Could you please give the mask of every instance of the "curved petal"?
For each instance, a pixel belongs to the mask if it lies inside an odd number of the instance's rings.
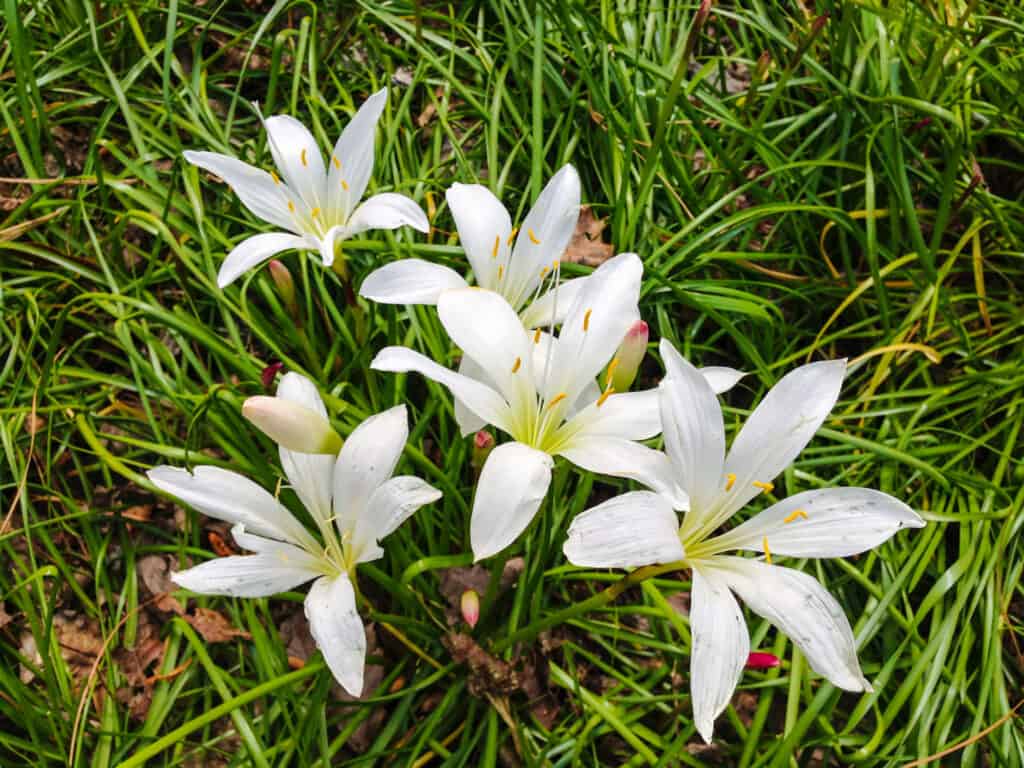
[[[365,514],[357,521],[353,538],[353,546],[358,562],[367,562],[377,559],[384,554],[378,542],[391,533],[421,507],[434,502],[442,497],[442,492],[415,476],[399,476],[387,480],[374,491],[368,502]]]
[[[367,230],[391,230],[407,225],[423,233],[429,233],[430,226],[426,216],[418,204],[406,196],[395,193],[380,193],[369,198],[358,207],[347,222],[346,229],[346,239]]]
[[[458,396],[454,396],[453,411],[462,437],[466,437],[477,432],[485,427],[487,423],[473,412]],[[462,355],[457,373],[482,383],[494,390],[495,384],[482,367],[466,355]]]
[[[277,115],[266,119],[264,123],[268,136],[268,143],[277,168],[290,189],[295,191],[309,209],[325,208],[327,204],[326,193],[326,174],[321,152],[313,136],[301,122],[288,115]]]
[[[223,557],[211,560],[184,571],[171,573],[170,577],[172,581],[182,587],[198,594],[253,598],[271,596],[288,591],[321,575],[315,559],[301,549],[277,542],[278,546],[289,551],[287,555],[282,551],[263,554]]]
[[[476,284],[487,289],[502,292],[507,284],[504,278],[510,251],[509,240],[512,226],[509,213],[497,198],[484,185],[455,183],[446,192],[446,200],[456,226],[461,244],[472,267]],[[498,266],[502,266],[502,281],[497,280]]]
[[[222,264],[217,277],[218,287],[224,288],[245,272],[283,251],[291,249],[304,250],[311,249],[308,240],[304,237],[283,233],[265,233],[249,237],[237,244],[227,256]]]
[[[595,473],[636,480],[648,488],[664,495],[674,509],[687,509],[689,504],[686,494],[675,482],[673,468],[667,456],[663,453],[636,442],[617,437],[585,436],[572,440],[557,453],[583,469]]]
[[[350,695],[357,697],[362,694],[366,649],[366,640],[363,624],[357,612],[353,587],[347,575],[343,574],[333,578],[323,577],[314,582],[305,601],[305,613],[309,623],[310,632],[326,663],[335,678]]]
[[[347,221],[364,194],[373,170],[376,127],[387,101],[387,89],[381,89],[370,96],[360,107],[344,129],[333,150],[329,163],[329,171],[327,179],[328,201],[331,211],[336,213],[341,221]]]
[[[584,425],[577,436],[603,436],[623,438],[629,440],[646,440],[659,434],[662,430],[659,390],[654,389],[610,395],[599,405],[592,402],[573,420],[573,424],[578,422]]]
[[[536,408],[536,396],[533,377],[533,346],[515,311],[499,293],[473,287],[445,292],[438,300],[438,315],[453,342],[469,357],[485,370],[515,412]]]
[[[717,394],[722,394],[732,389],[746,374],[735,369],[723,366],[708,366],[697,369],[707,381],[713,391]]]
[[[400,405],[368,418],[355,428],[345,441],[337,458],[333,475],[333,507],[336,525],[342,536],[356,532],[360,520],[367,514],[369,501],[374,492],[392,475],[404,449],[408,436],[407,414],[405,405]]]
[[[588,277],[581,277],[561,282],[556,288],[552,288],[523,310],[521,316],[523,325],[528,328],[548,328],[562,324],[569,310],[578,299]]]
[[[735,512],[762,491],[754,482],[769,483],[792,462],[812,438],[836,403],[846,370],[846,360],[835,360],[811,363],[800,367],[787,374],[771,389],[750,416],[733,442],[725,462],[725,472],[736,475],[734,485],[723,505],[723,514]]]
[[[561,259],[572,236],[579,216],[580,198],[580,182],[578,174],[572,164],[566,164],[547,182],[521,226],[507,268],[505,294],[512,297],[511,303],[518,308],[529,298],[541,280],[541,270],[552,265],[553,261]]]
[[[415,371],[446,387],[482,420],[508,432],[510,427],[510,410],[508,405],[497,391],[486,385],[443,367],[418,352],[404,347],[386,347],[379,352],[371,363],[371,369],[376,370],[403,373]]]
[[[319,251],[323,265],[326,267],[332,267],[337,251],[337,244],[349,237],[347,227],[340,225],[333,225],[325,232],[319,242]]]
[[[907,505],[882,492],[861,488],[832,488],[802,492],[773,505],[714,541],[722,550],[741,549],[764,552],[765,541],[772,554],[814,558],[843,557],[859,553],[878,546],[902,529],[924,527],[924,521]]]
[[[290,484],[309,513],[322,525],[332,517],[331,504],[332,480],[336,456],[329,454],[309,454],[290,450],[282,446],[278,449],[282,466]],[[326,420],[327,412],[316,385],[309,379],[295,372],[288,372],[282,377],[277,389],[276,397],[304,407]]]
[[[223,179],[234,191],[242,203],[249,211],[262,220],[298,234],[297,222],[287,208],[287,196],[269,173],[227,155],[202,151],[184,151],[184,157],[189,163],[204,169]]]
[[[474,560],[478,561],[496,554],[514,542],[536,515],[550,484],[553,461],[549,455],[518,442],[501,444],[490,453],[480,474],[472,510],[470,534]]]
[[[638,316],[637,306],[643,269],[642,261],[634,254],[620,254],[601,265],[587,278],[562,326],[544,393],[546,400],[565,391],[570,401],[590,382],[594,380],[614,355],[626,332]]]
[[[871,686],[861,672],[856,653],[856,644],[852,630],[841,607],[832,595],[813,577],[795,570],[766,564],[760,561],[735,557],[718,556],[704,562],[703,568],[711,566],[754,612],[766,619],[788,636],[802,652],[813,669],[838,687],[850,691],[872,691]]]
[[[667,339],[661,339],[660,350],[666,369],[666,377],[659,387],[662,421],[666,450],[678,474],[676,479],[689,496],[692,510],[684,522],[684,538],[714,512],[713,506],[722,495],[724,487],[722,476],[725,451],[725,438],[722,414],[718,400],[707,381],[696,368],[683,358]]]
[[[382,304],[436,304],[441,293],[448,290],[466,287],[466,282],[460,275],[450,268],[419,259],[404,259],[389,263],[375,270],[365,278],[358,293],[365,298]]]
[[[692,573],[690,620],[692,646],[690,666],[691,678],[691,697],[696,727],[706,743],[711,743],[714,721],[729,703],[736,686],[741,678],[750,648],[749,635],[741,609],[726,584],[715,571],[695,564]]]
[[[165,492],[175,496],[207,516],[234,524],[243,524],[247,530],[291,543],[315,552],[319,545],[300,522],[265,489],[240,474],[212,466],[195,467],[194,473],[168,466],[158,466],[146,473],[152,483]]]
[[[661,495],[644,490],[622,494],[589,509],[574,518],[569,529],[563,551],[569,562],[576,566],[610,568],[636,568],[648,565],[670,563],[682,560],[686,556],[678,535],[678,520],[669,503]]]

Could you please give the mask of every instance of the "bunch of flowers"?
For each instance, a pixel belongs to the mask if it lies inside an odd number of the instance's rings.
[[[472,271],[469,276],[419,258],[387,262],[363,280],[360,295],[379,303],[432,305],[461,358],[457,371],[405,346],[380,349],[370,366],[376,371],[418,373],[448,388],[463,436],[490,426],[509,437],[490,452],[479,471],[469,529],[474,560],[489,558],[511,547],[529,527],[550,490],[553,465],[559,456],[581,471],[633,480],[643,487],[587,509],[572,520],[562,551],[569,563],[579,567],[689,571],[691,583],[691,698],[697,729],[710,742],[715,718],[726,707],[750,656],[750,642],[739,599],[792,638],[813,669],[845,691],[872,689],[859,666],[853,632],[838,602],[810,575],[775,563],[778,558],[845,557],[876,547],[901,530],[925,524],[915,511],[882,492],[856,488],[825,488],[796,493],[730,529],[726,524],[755,498],[773,493],[775,480],[809,442],[837,402],[847,367],[844,359],[809,363],[783,376],[754,410],[728,450],[719,398],[743,377],[732,368],[695,368],[664,338],[658,346],[666,374],[656,388],[630,391],[649,341],[639,308],[644,264],[633,252],[614,256],[585,277],[562,281],[560,264],[580,214],[580,179],[568,164],[549,181],[518,229],[500,201],[483,186],[452,183],[445,196]],[[357,565],[385,556],[381,540],[442,493],[414,476],[393,476],[409,433],[404,405],[370,417],[342,441],[312,380],[287,372],[273,397],[250,397],[242,414],[278,443],[282,470],[306,511],[301,519],[257,483],[226,469],[157,467],[148,474],[153,484],[209,516],[230,522],[237,546],[254,553],[211,560],[172,576],[179,585],[198,594],[267,597],[312,581],[305,605],[313,636],[335,678],[353,695],[361,694],[366,641],[358,610]],[[308,130],[288,115],[263,121],[277,171],[268,173],[226,155],[188,151],[186,159],[224,179],[254,215],[288,232],[254,234],[229,252],[217,277],[221,287],[284,249],[313,250],[325,266],[337,265],[342,241],[368,229],[411,227],[426,233],[430,225],[417,204],[397,193],[378,194],[359,204],[372,172],[374,130],[387,98],[382,90],[363,103],[326,160]],[[664,451],[647,444],[661,435]]]

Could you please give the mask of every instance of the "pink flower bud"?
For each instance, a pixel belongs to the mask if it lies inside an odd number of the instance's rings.
[[[607,369],[607,376],[606,387],[610,385],[617,392],[624,392],[628,390],[635,380],[641,363],[646,353],[649,336],[649,329],[647,323],[641,320],[633,324],[627,332]]]
[[[242,406],[242,415],[278,444],[286,449],[303,453],[336,455],[342,447],[342,440],[331,426],[329,421],[317,412],[291,401],[275,397],[255,396],[247,399]]]
[[[474,468],[478,471],[482,468],[488,456],[495,446],[495,438],[491,433],[485,430],[480,430],[474,436],[471,463]]]
[[[779,658],[773,654],[764,652],[750,652],[746,664],[746,669],[762,670],[779,667],[781,663]]]
[[[475,627],[479,619],[480,607],[479,595],[474,589],[468,589],[461,595],[460,605],[462,617],[471,628]]]
[[[291,274],[287,267],[279,260],[273,259],[269,263],[268,267],[272,278],[282,298],[286,304],[290,306],[294,304],[295,300],[295,288],[293,279]]]

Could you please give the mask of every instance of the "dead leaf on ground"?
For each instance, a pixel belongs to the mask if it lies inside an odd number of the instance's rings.
[[[486,593],[490,579],[490,570],[479,564],[468,567],[454,567],[440,570],[439,590],[448,603],[446,618],[450,627],[462,623],[461,598],[464,592],[471,589],[477,592],[482,598]],[[506,561],[499,584],[499,593],[505,591],[514,584],[525,567],[525,563],[523,557],[515,557]]]
[[[471,694],[481,697],[487,694],[509,694],[521,688],[520,677],[512,665],[495,657],[482,648],[471,636],[460,633],[452,633],[442,638],[442,642],[449,651],[455,663],[466,663],[469,669],[468,687]]]
[[[606,226],[606,219],[598,219],[594,214],[590,206],[581,206],[575,230],[565,254],[564,260],[573,263],[580,263],[595,267],[605,262],[614,255],[614,245],[602,241],[602,234]]]
[[[251,634],[247,631],[236,628],[224,615],[212,609],[197,607],[193,615],[184,616],[185,620],[198,632],[207,643],[215,643],[228,642],[238,638],[251,639]]]
[[[13,619],[12,615],[8,614],[3,603],[0,603],[0,629],[1,629],[8,625]]]
[[[169,593],[179,589],[170,578],[174,560],[168,556],[155,554],[146,556],[137,561],[136,567],[144,585],[151,595],[157,598],[154,603],[155,607],[159,610],[166,613],[172,612],[183,616],[186,610],[179,600]]]

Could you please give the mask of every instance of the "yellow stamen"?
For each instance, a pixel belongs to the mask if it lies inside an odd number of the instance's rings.
[[[767,493],[770,493],[774,489],[774,485],[772,483],[768,482],[753,481],[752,484],[756,487],[761,489]]]
[[[288,207],[290,212],[294,213],[295,211],[295,206],[293,202],[294,201],[289,200],[288,203]]]
[[[512,373],[516,373],[521,366],[521,358],[517,356],[515,360],[514,364],[512,368]]]
[[[546,276],[550,269],[550,268],[546,266],[541,270],[540,274],[540,278],[543,280]]]
[[[335,167],[335,168],[340,170],[341,166],[341,164],[339,160],[336,156],[332,156],[332,161]]]
[[[301,163],[304,167],[308,167],[307,156],[307,152],[306,148],[302,148],[300,157]]]
[[[615,370],[620,363],[619,358],[615,357],[611,361],[608,365],[606,375],[606,386],[610,386],[613,376]]]
[[[762,546],[765,556],[765,562],[770,565],[772,561],[771,553],[768,545],[768,541],[767,537],[763,537]]]
[[[272,170],[270,174],[275,184],[280,185],[281,181],[279,177],[276,172]]]
[[[504,267],[503,265],[499,265],[498,272],[498,278],[500,281],[503,277]]]
[[[792,522],[799,518],[807,519],[807,514],[805,511],[798,509],[785,518],[784,518],[783,522],[787,524]]]
[[[314,218],[318,217],[321,211],[319,207],[312,209],[311,214],[312,218]]]
[[[596,402],[596,407],[601,407],[604,403],[615,391],[614,387],[609,385]]]
[[[548,406],[549,409],[553,408],[557,404],[563,400],[567,398],[567,393],[563,392],[557,395],[549,401]]]
[[[512,246],[514,242],[516,235],[518,231],[518,228],[514,228],[511,232],[508,238],[507,243],[508,246]]]
[[[541,328],[536,328],[534,336],[534,340],[533,340],[535,344],[538,344],[541,338],[542,330]]]
[[[736,481],[737,477],[735,473],[727,473],[727,481],[725,490],[730,491],[734,485]]]
[[[536,236],[532,229],[528,229],[527,232],[529,238],[533,244],[540,245],[540,240]]]
[[[347,191],[349,190],[349,186],[347,182],[343,179],[341,181],[341,185],[343,189],[343,190]]]
[[[552,268],[553,270],[557,270],[559,266],[559,262],[560,263],[558,259],[555,259],[552,263]]]
[[[496,235],[494,243],[492,250],[492,258],[497,258],[500,242],[500,236]]]
[[[589,328],[589,322],[592,310],[593,309],[588,309],[585,313],[583,324],[583,328],[584,332],[587,332]]]

